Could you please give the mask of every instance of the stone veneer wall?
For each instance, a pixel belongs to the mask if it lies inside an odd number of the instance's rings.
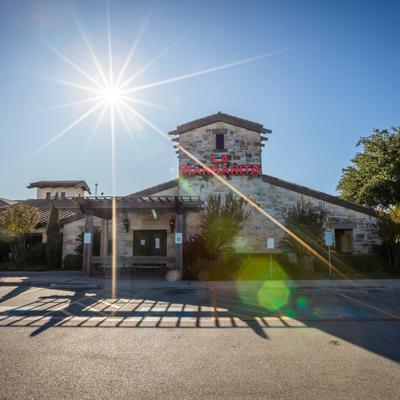
[[[275,185],[264,182],[261,176],[227,176],[228,181],[255,201],[265,210],[282,223],[285,219],[285,213],[300,200],[309,201],[318,206],[324,206],[329,213],[327,224],[327,229],[353,228],[353,251],[357,253],[367,252],[372,245],[380,242],[374,231],[375,218],[363,213],[330,203]],[[261,164],[261,152],[260,133],[220,122],[211,124],[179,135],[179,143],[206,164],[211,165],[211,156],[215,151],[215,133],[220,133],[220,129],[225,129],[225,148],[228,150],[221,152],[228,155],[231,163],[244,164]],[[246,222],[235,244],[240,252],[262,253],[266,251],[266,241],[268,237],[275,237],[278,246],[281,239],[285,236],[284,232],[264,216],[249,205],[250,217]],[[196,195],[205,201],[210,194],[226,193],[229,189],[212,176],[181,176],[179,180],[179,195]],[[187,226],[187,238],[200,232],[199,214],[191,213],[186,216]],[[179,158],[179,165],[194,165],[194,161],[180,151]]]
[[[261,150],[260,133],[252,131],[232,125],[226,123],[218,122],[179,135],[179,144],[198,158],[207,165],[211,165],[211,157],[213,153],[216,154],[215,145],[215,134],[225,132],[225,138],[224,142],[226,150],[217,152],[217,154],[227,154],[229,159],[232,164],[255,164],[259,165],[261,170]],[[193,165],[196,163],[184,153],[180,150],[179,159],[179,166],[186,165]]]
[[[323,206],[329,213],[327,224],[327,229],[353,228],[353,250],[357,253],[367,252],[372,245],[380,242],[374,231],[375,218],[362,213],[281,187],[263,181],[262,176],[228,176],[229,182],[255,201],[265,210],[281,222],[284,222],[286,212],[300,200],[309,201],[318,206]],[[211,165],[211,156],[215,153],[215,134],[225,131],[225,151],[219,153],[228,155],[230,162],[244,165],[257,164],[261,167],[261,150],[260,133],[221,122],[212,124],[179,135],[179,143],[207,165]],[[169,223],[171,212],[158,213],[156,217],[149,211],[144,213],[128,213],[130,228],[128,234],[123,224],[126,214],[119,214],[117,227],[118,237],[117,248],[119,256],[133,256],[133,229],[158,229],[167,231],[167,255],[175,256],[174,234],[170,233]],[[234,244],[239,252],[262,253],[266,251],[266,242],[268,237],[275,237],[277,246],[285,235],[283,231],[249,205],[250,216]],[[168,195],[197,196],[206,201],[210,194],[225,194],[229,189],[214,177],[205,175],[179,177],[179,185],[151,195]],[[85,218],[64,226],[64,241],[63,256],[74,252],[77,235],[84,229]],[[186,214],[186,239],[200,232],[200,223],[199,214],[191,212]],[[179,156],[179,165],[193,165],[194,161],[181,152]],[[95,226],[101,227],[101,220],[95,218]],[[108,238],[111,238],[111,224],[109,224]]]
[[[72,222],[63,226],[62,230],[63,234],[63,243],[62,258],[64,261],[64,257],[69,254],[76,254],[74,250],[78,244],[76,240],[77,236],[84,231],[86,220],[85,216],[82,218]],[[95,217],[94,220],[94,226],[102,229],[102,219]]]
[[[170,234],[170,228],[169,223],[171,216],[171,212],[157,212],[154,216],[150,210],[149,211],[138,213],[128,213],[128,218],[130,226],[129,228],[129,232],[126,232],[123,222],[125,218],[125,214],[118,214],[117,233],[117,254],[121,256],[133,256],[133,230],[166,230],[167,234],[167,256],[175,256],[174,234]],[[111,224],[110,222],[108,237],[111,238]]]
[[[380,239],[376,235],[374,229],[375,218],[369,215],[298,193],[294,191],[264,182],[261,177],[234,176],[229,178],[229,182],[248,196],[279,221],[284,223],[286,212],[299,201],[309,201],[316,206],[323,206],[329,213],[327,220],[327,229],[353,228],[353,252],[358,253],[364,253],[369,251],[372,245],[380,243]],[[247,206],[251,213],[244,226],[235,244],[239,252],[262,253],[266,251],[266,242],[268,237],[274,237],[278,248],[279,242],[285,235],[283,231],[248,204]],[[199,195],[204,201],[212,194],[226,194],[229,189],[213,177],[186,177],[184,187],[181,186],[181,195]],[[192,213],[187,215],[187,238],[201,231],[198,215]]]

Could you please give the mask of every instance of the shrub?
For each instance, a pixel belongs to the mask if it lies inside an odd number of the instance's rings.
[[[285,225],[289,227],[294,233],[314,248],[318,247],[322,244],[324,228],[327,216],[327,211],[322,207],[316,207],[310,202],[300,201],[287,212],[285,220]],[[280,246],[281,250],[287,254],[295,254],[297,259],[298,264],[304,265],[310,260],[314,271],[316,267],[316,261],[315,257],[310,257],[311,253],[300,243],[290,236],[287,236],[281,241]]]
[[[42,265],[46,265],[46,244],[41,243],[32,246],[27,249],[26,251],[25,264],[35,266]]]
[[[100,254],[101,242],[101,231],[98,227],[94,227],[93,234],[93,240],[92,255],[95,256],[99,256]],[[75,240],[78,243],[74,250],[74,252],[78,255],[82,256],[83,255],[84,243],[83,244],[84,238],[84,232],[80,232],[82,233],[79,233]]]
[[[63,262],[64,269],[67,269],[78,270],[82,269],[82,256],[74,254],[69,254],[64,257],[64,264]]]
[[[223,199],[220,195],[210,195],[207,201],[206,209],[200,214],[202,230],[202,236],[204,239],[204,244],[208,254],[215,260],[220,260],[224,258],[229,257],[234,254],[233,245],[235,239],[245,221],[249,216],[249,212],[245,210],[245,201],[241,198],[237,198],[229,192]]]
[[[379,255],[375,254],[350,254],[346,255],[341,255],[341,257],[345,263],[346,263],[357,273],[370,273],[391,272],[391,268],[387,261]]]

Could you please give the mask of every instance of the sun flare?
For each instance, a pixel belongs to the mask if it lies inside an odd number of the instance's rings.
[[[120,88],[119,87],[114,85],[110,85],[110,86],[105,87],[102,95],[105,103],[112,106],[116,106],[120,104],[121,104],[122,99],[122,95],[123,95]]]

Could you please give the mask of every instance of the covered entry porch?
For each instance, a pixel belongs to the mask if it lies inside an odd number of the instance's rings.
[[[110,269],[114,264],[119,272],[131,270],[161,268],[162,271],[169,270],[176,270],[179,276],[183,271],[182,246],[186,236],[186,213],[200,211],[202,204],[200,198],[191,196],[129,196],[131,197],[105,198],[85,198],[79,200],[81,210],[86,216],[84,240],[83,271],[87,276],[91,275],[96,268]],[[95,218],[101,230],[100,255],[93,256],[93,243],[94,225]],[[115,205],[115,210],[113,214],[113,201]]]

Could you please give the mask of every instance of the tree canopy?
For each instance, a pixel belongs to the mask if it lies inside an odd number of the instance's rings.
[[[340,196],[344,199],[368,206],[388,209],[400,204],[400,127],[384,130],[375,129],[373,133],[367,137],[362,137],[357,144],[357,146],[362,146],[362,151],[357,153],[355,157],[351,160],[351,165],[342,170],[342,176],[337,186]]]
[[[23,236],[32,232],[39,221],[40,214],[38,209],[21,203],[11,206],[0,212],[0,231],[3,238],[4,239],[12,240],[21,238]]]
[[[38,209],[22,203],[18,203],[18,204],[8,207],[0,212],[0,239],[8,243],[9,243],[13,260],[16,264],[21,264],[25,261],[26,245],[26,239],[27,235],[33,232],[35,227],[39,223],[40,213]]]

